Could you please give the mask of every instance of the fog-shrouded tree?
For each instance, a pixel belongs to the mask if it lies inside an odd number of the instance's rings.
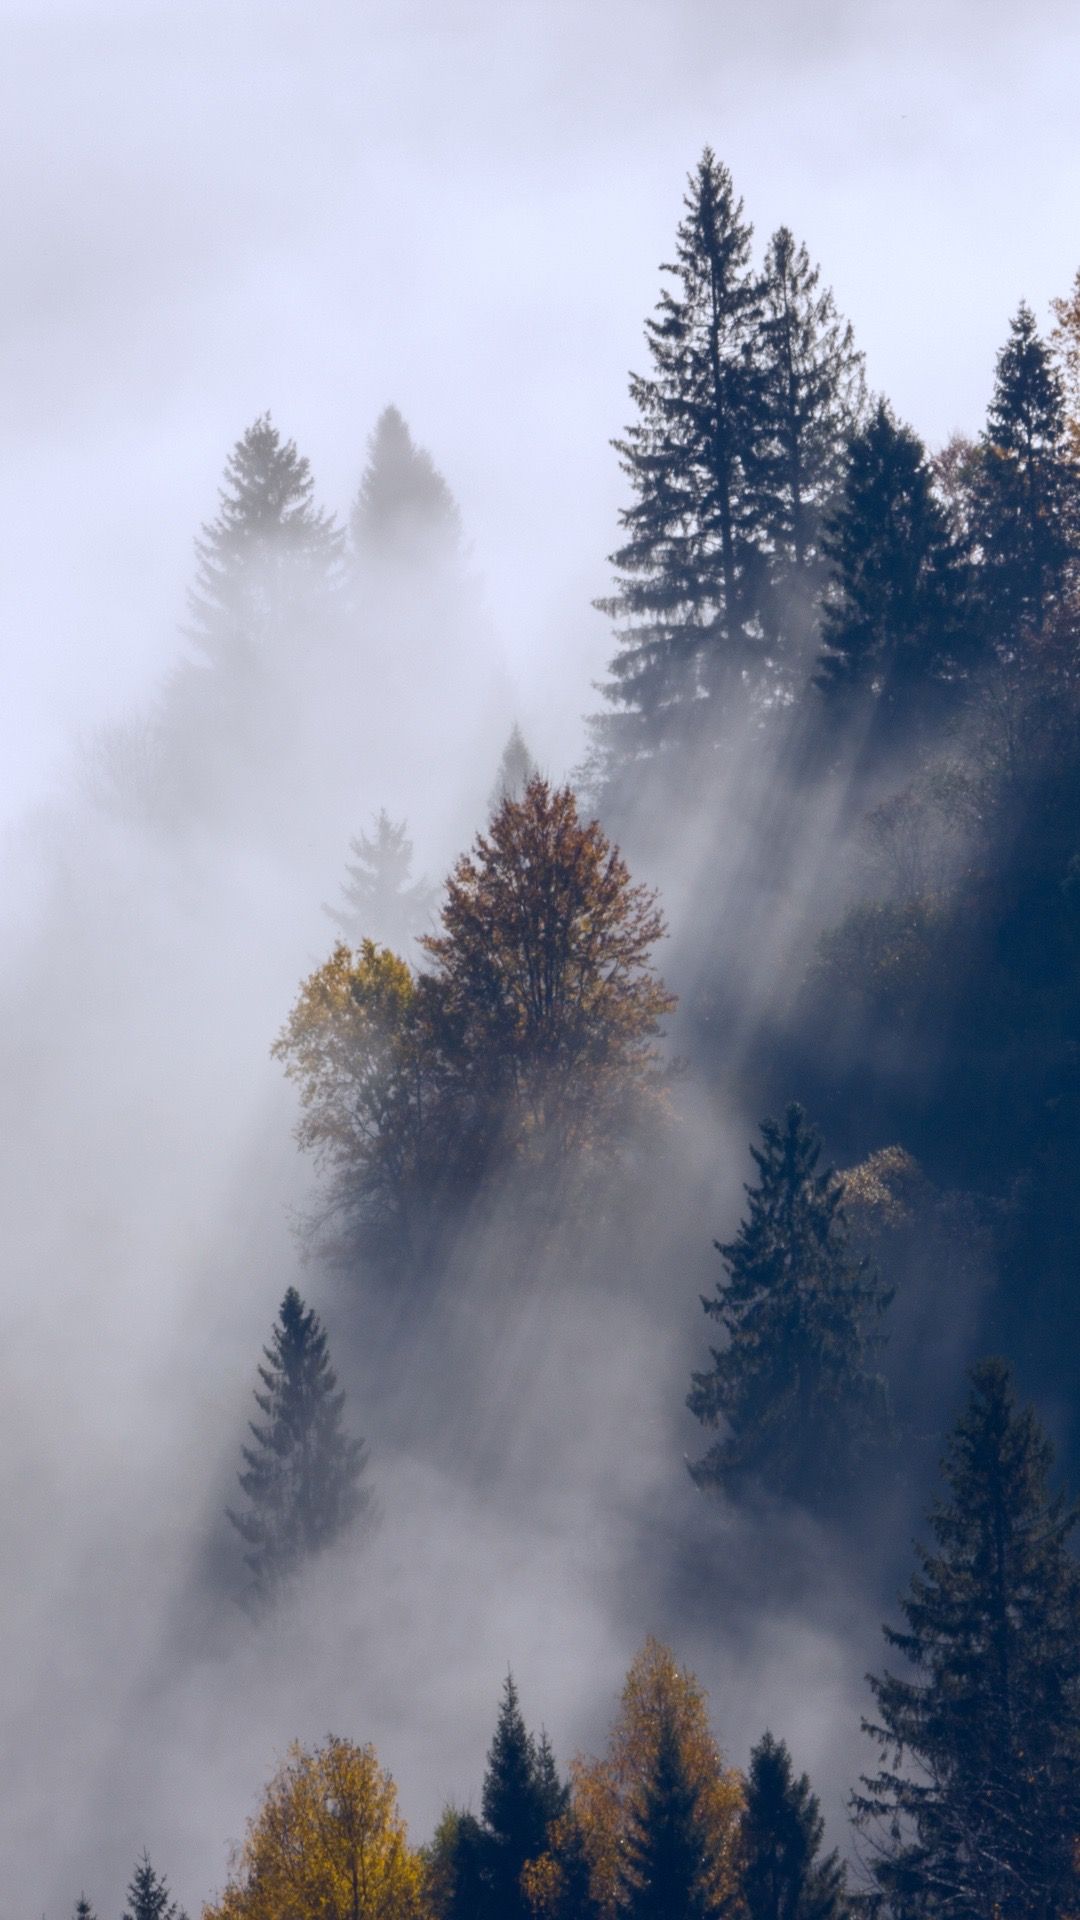
[[[410,1845],[393,1778],[380,1766],[375,1750],[332,1735],[320,1747],[308,1751],[296,1743],[269,1784],[234,1861],[230,1878],[220,1898],[204,1907],[203,1920],[337,1920],[427,1920],[424,1862]]]
[[[91,1903],[83,1891],[74,1905],[73,1920],[98,1920]]]
[[[360,948],[365,940],[405,952],[429,923],[437,894],[424,878],[413,879],[414,850],[405,821],[394,821],[383,808],[374,819],[371,833],[362,832],[350,841],[351,859],[347,862],[341,907],[326,906],[325,911],[350,947]]]
[[[976,532],[979,545],[979,579],[984,615],[994,640],[1011,648],[1025,632],[1040,636],[1052,610],[1059,605],[1080,533],[1080,470],[1071,458],[1062,380],[1049,349],[1039,335],[1031,309],[1021,304],[997,363],[995,386],[982,439],[976,485]]]
[[[839,316],[831,290],[822,287],[820,270],[785,226],[771,240],[765,256],[757,350],[762,372],[763,436],[757,465],[762,519],[771,557],[771,590],[766,610],[771,644],[776,648],[778,680],[789,685],[807,672],[809,644],[815,628],[817,603],[828,572],[823,529],[843,482],[848,441],[863,413],[865,402],[863,359],[855,347],[852,327]]]
[[[967,573],[921,440],[912,430],[896,421],[888,404],[881,400],[851,441],[842,491],[826,530],[825,551],[832,570],[822,611],[822,653],[815,682],[836,714],[857,712],[872,720],[878,739],[939,706],[945,689],[963,671],[970,642]]]
[[[1080,464],[1080,269],[1078,269],[1068,296],[1056,297],[1051,303],[1055,323],[1050,339],[1050,344],[1061,380],[1069,455],[1074,463]]]
[[[824,1823],[817,1797],[811,1790],[807,1775],[795,1776],[788,1747],[767,1732],[753,1749],[746,1785],[746,1799],[742,1830],[743,1862],[742,1888],[747,1920],[842,1920],[848,1910],[844,1868],[835,1850],[821,1856]]]
[[[508,1675],[487,1760],[481,1799],[484,1841],[482,1856],[484,1905],[492,1920],[528,1920],[530,1906],[521,1878],[525,1864],[543,1853],[549,1826],[565,1808],[566,1793],[557,1773],[551,1748],[545,1737],[539,1740],[527,1732],[513,1678]]]
[[[360,562],[401,560],[412,566],[422,548],[443,543],[456,549],[461,536],[460,514],[449,486],[426,451],[417,446],[399,409],[388,405],[381,414],[369,442],[368,460],[350,516],[350,533],[354,555]]]
[[[665,1705],[660,1712],[655,1753],[630,1816],[624,1847],[620,1908],[632,1920],[706,1920],[735,1910],[728,1890],[711,1888],[709,1832],[699,1810],[699,1793],[689,1771],[672,1710]]]
[[[136,1865],[127,1890],[127,1905],[122,1920],[187,1920],[185,1915],[171,1896],[167,1880],[154,1869],[148,1854],[145,1850]]]
[[[250,1575],[249,1600],[254,1607],[270,1602],[305,1561],[327,1549],[371,1512],[371,1494],[364,1482],[366,1459],[364,1444],[347,1433],[343,1421],[345,1398],[329,1359],[327,1337],[314,1310],[306,1307],[297,1290],[291,1286],[284,1296],[259,1375],[255,1397],[261,1418],[250,1423],[252,1443],[241,1448],[244,1464],[238,1478],[247,1503],[241,1513],[229,1509],[229,1518],[246,1545],[245,1562]]]
[[[538,770],[520,729],[515,721],[503,751],[489,801],[489,814],[495,815],[507,799],[520,800],[530,782],[537,776]]]
[[[769,1119],[762,1124],[762,1146],[750,1148],[759,1178],[747,1188],[748,1211],[733,1242],[717,1245],[725,1271],[714,1298],[701,1301],[707,1314],[718,1320],[726,1337],[707,1372],[695,1373],[687,1404],[701,1422],[724,1430],[707,1454],[689,1469],[697,1485],[738,1497],[755,1487],[776,1496],[827,1509],[850,1493],[862,1464],[882,1446],[890,1430],[885,1384],[874,1363],[880,1340],[877,1325],[890,1297],[866,1259],[857,1256],[850,1242],[843,1206],[843,1183],[834,1169],[819,1170],[821,1140],[794,1103],[781,1124]]]
[[[761,377],[754,350],[762,294],[750,262],[751,232],[728,170],[707,147],[688,183],[672,264],[662,270],[672,277],[645,329],[651,370],[630,380],[636,418],[615,446],[634,498],[621,514],[624,539],[612,556],[616,590],[598,605],[615,620],[618,645],[603,692],[613,711],[595,720],[595,776],[599,781],[701,728],[714,732],[757,682],[764,650],[758,609],[764,566],[758,517],[757,466],[762,429]]]
[[[872,1678],[876,1715],[866,1728],[879,1744],[880,1767],[855,1798],[856,1814],[870,1843],[874,1874],[891,1910],[901,1915],[970,1916],[972,1920],[1064,1920],[1080,1900],[1080,1568],[1067,1543],[1078,1512],[1048,1486],[1052,1451],[1031,1410],[1017,1408],[1005,1364],[991,1358],[972,1369],[968,1401],[949,1442],[943,1463],[944,1493],[930,1512],[933,1546],[918,1548],[918,1570],[902,1603],[905,1627],[885,1629],[886,1641],[904,1662],[904,1671]]]

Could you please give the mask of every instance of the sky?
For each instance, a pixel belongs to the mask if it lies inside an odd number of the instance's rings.
[[[783,221],[808,243],[867,354],[869,378],[932,443],[979,428],[1007,322],[1023,296],[1043,320],[1080,260],[1080,151],[1074,136],[1080,17],[1066,2],[773,0],[620,0],[620,5],[491,0],[161,5],[155,0],[4,0],[0,110],[5,174],[2,626],[9,658],[0,816],[9,819],[51,786],[75,737],[146,702],[177,653],[195,530],[212,511],[225,454],[244,427],[266,407],[311,458],[323,499],[343,511],[357,485],[367,437],[382,406],[395,401],[454,489],[536,749],[547,764],[572,765],[609,638],[589,602],[604,590],[624,487],[609,441],[628,421],[626,385],[672,241],[685,176],[707,141],[731,168],[761,243]]]

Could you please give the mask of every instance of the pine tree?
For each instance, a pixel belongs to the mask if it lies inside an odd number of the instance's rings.
[[[312,600],[325,600],[337,579],[342,537],[331,516],[313,504],[314,483],[307,459],[299,455],[293,440],[283,442],[268,413],[261,415],[242,436],[227,460],[218,516],[204,526],[196,543],[197,579],[190,596],[192,639],[213,664],[235,667],[257,663],[273,641],[310,617]]]
[[[487,1910],[495,1920],[528,1920],[529,1904],[521,1884],[522,1868],[543,1851],[550,1822],[562,1811],[565,1797],[546,1738],[538,1744],[526,1730],[513,1677],[507,1675],[482,1789],[482,1811],[486,1843],[484,1875],[487,1892]]]
[[[350,946],[358,949],[365,939],[403,953],[427,927],[437,894],[424,878],[412,880],[413,846],[404,821],[393,821],[384,809],[380,809],[370,834],[362,833],[350,841],[351,860],[347,863],[342,908],[323,908]]]
[[[833,570],[822,616],[823,651],[815,681],[836,712],[869,702],[878,727],[889,730],[941,700],[943,687],[961,672],[967,645],[966,576],[944,507],[936,496],[924,447],[913,431],[897,423],[883,400],[851,442],[842,495],[826,531],[825,550]]]
[[[73,1920],[98,1920],[91,1904],[83,1891],[74,1906]]]
[[[764,572],[757,513],[757,464],[762,425],[761,380],[753,355],[761,293],[749,265],[751,234],[727,170],[707,147],[688,185],[673,265],[661,269],[674,278],[645,327],[652,375],[631,377],[630,392],[639,416],[615,445],[635,498],[620,516],[626,539],[613,555],[617,590],[597,606],[616,620],[619,646],[604,693],[616,712],[595,720],[596,772],[600,780],[691,730],[701,719],[700,702],[708,702],[708,727],[715,733],[732,705],[741,703],[758,678],[764,651],[758,605]]]
[[[771,551],[772,587],[767,624],[780,656],[778,665],[790,679],[804,663],[828,569],[823,543],[825,519],[836,502],[843,481],[848,441],[864,411],[863,356],[855,349],[852,328],[839,317],[831,291],[820,287],[820,270],[784,226],[773,237],[765,258],[758,350],[762,366],[765,434],[759,474],[763,519]]]
[[[795,1778],[787,1746],[767,1732],[753,1751],[746,1787],[746,1803],[743,1821],[743,1890],[747,1920],[841,1920],[847,1910],[844,1869],[835,1850],[818,1860],[825,1824],[806,1775]]]
[[[1080,473],[1071,461],[1062,381],[1028,307],[1022,303],[998,361],[995,387],[982,440],[977,489],[976,528],[981,551],[979,581],[985,612],[995,637],[1010,647],[1024,629],[1041,635],[1049,612],[1059,603],[1071,558],[1076,550]]]
[[[728,1340],[722,1350],[712,1350],[713,1370],[695,1375],[687,1406],[709,1427],[725,1421],[727,1432],[690,1471],[697,1484],[737,1495],[755,1482],[774,1495],[827,1506],[849,1491],[861,1460],[884,1440],[888,1427],[885,1386],[870,1364],[876,1341],[871,1328],[891,1298],[867,1264],[851,1252],[842,1203],[843,1187],[834,1169],[819,1172],[820,1142],[797,1105],[791,1105],[782,1126],[768,1119],[762,1126],[763,1147],[751,1149],[760,1178],[756,1187],[745,1187],[750,1209],[733,1243],[717,1245],[727,1272],[713,1300],[702,1299],[705,1312],[720,1320]]]
[[[496,815],[506,800],[519,801],[532,780],[538,777],[538,770],[516,721],[503,751],[489,801],[489,815]]]
[[[349,521],[354,558],[367,563],[399,560],[414,566],[425,547],[444,546],[457,550],[461,532],[459,512],[450,489],[427,452],[415,444],[405,421],[396,407],[388,406],[381,415],[369,442],[367,465]]]
[[[306,1558],[322,1552],[371,1511],[371,1494],[362,1482],[366,1458],[363,1443],[348,1436],[342,1425],[344,1399],[328,1357],[327,1338],[313,1309],[307,1309],[295,1288],[287,1289],[259,1374],[264,1389],[254,1393],[263,1421],[249,1423],[254,1445],[242,1447],[244,1469],[238,1477],[249,1504],[243,1514],[229,1510],[229,1517],[249,1549],[244,1557],[251,1576],[250,1600],[256,1605],[269,1601]]]
[[[970,1397],[942,1461],[947,1494],[930,1512],[934,1547],[918,1549],[919,1569],[902,1604],[906,1629],[885,1628],[886,1641],[908,1662],[908,1678],[887,1673],[872,1681],[878,1718],[866,1727],[879,1743],[882,1765],[855,1800],[856,1816],[877,1841],[874,1874],[895,1911],[976,1920],[1059,1920],[1080,1902],[1080,1568],[1066,1545],[1078,1511],[1047,1487],[1052,1452],[1030,1409],[1017,1410],[1004,1363],[987,1359],[972,1369]]]
[[[702,1920],[725,1911],[727,1903],[714,1901],[709,1892],[709,1850],[707,1829],[698,1812],[698,1792],[687,1770],[673,1714],[669,1711],[661,1714],[655,1754],[630,1821],[623,1864],[621,1909],[629,1920]]]
[[[127,1891],[128,1904],[123,1920],[186,1920],[186,1916],[171,1897],[166,1879],[158,1875],[152,1865],[146,1850],[137,1864]]]

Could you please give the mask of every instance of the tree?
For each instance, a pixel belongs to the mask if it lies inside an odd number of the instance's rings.
[[[232,1875],[218,1903],[204,1908],[203,1920],[294,1920],[297,1915],[319,1915],[321,1920],[421,1920],[426,1911],[423,1866],[419,1855],[410,1848],[392,1777],[379,1766],[374,1749],[333,1736],[310,1753],[294,1743],[287,1761],[267,1787],[259,1812],[250,1823]]]
[[[982,440],[977,487],[976,527],[981,553],[979,576],[983,603],[995,636],[1011,647],[1023,631],[1041,635],[1049,612],[1059,603],[1076,543],[1080,474],[1070,458],[1062,381],[1027,305],[1021,304],[998,360],[995,387]]]
[[[852,328],[838,316],[831,291],[820,287],[820,271],[785,226],[774,234],[765,258],[758,349],[762,369],[765,430],[759,466],[763,521],[771,554],[772,585],[768,610],[769,633],[788,674],[803,662],[816,621],[816,608],[827,574],[823,529],[843,481],[849,437],[862,415],[865,394],[862,355],[855,349]]]
[[[1050,341],[1061,381],[1066,420],[1068,452],[1074,466],[1080,466],[1080,270],[1078,268],[1069,296],[1056,298],[1051,303],[1056,322]]]
[[[363,833],[350,841],[351,862],[347,862],[343,909],[324,909],[350,946],[360,947],[364,941],[373,941],[394,950],[407,948],[429,921],[436,894],[425,879],[412,880],[413,845],[408,836],[405,821],[394,821],[380,808],[371,835]]]
[[[369,442],[368,461],[350,517],[350,530],[354,555],[360,562],[381,563],[400,561],[413,567],[423,547],[457,547],[461,535],[460,517],[453,495],[427,452],[415,445],[407,425],[397,408],[389,405],[381,414]]]
[[[708,701],[707,724],[713,733],[758,677],[763,651],[758,605],[763,563],[757,518],[757,458],[762,425],[760,379],[753,352],[759,314],[760,288],[749,267],[751,234],[727,170],[707,147],[688,183],[673,265],[663,267],[675,285],[664,290],[645,332],[653,373],[631,378],[630,392],[639,416],[615,446],[635,499],[619,516],[627,538],[612,556],[617,589],[597,606],[617,622],[618,647],[604,694],[616,711],[594,722],[598,768],[601,778],[696,730],[701,700]]]
[[[254,1444],[241,1448],[245,1465],[238,1478],[249,1505],[242,1514],[229,1510],[229,1517],[249,1549],[244,1557],[251,1576],[251,1599],[255,1604],[269,1601],[306,1558],[324,1551],[371,1510],[371,1494],[362,1484],[366,1453],[362,1442],[349,1437],[341,1424],[345,1395],[337,1390],[336,1377],[328,1356],[326,1335],[314,1310],[306,1308],[295,1287],[287,1289],[259,1373],[264,1389],[254,1395],[263,1420],[249,1423]]]
[[[539,1744],[526,1730],[513,1677],[507,1675],[481,1793],[485,1844],[482,1859],[486,1909],[494,1920],[527,1920],[529,1904],[522,1886],[522,1872],[527,1862],[543,1853],[549,1824],[558,1817],[565,1803],[565,1793],[554,1767],[553,1755],[545,1738]]]
[[[845,714],[868,702],[879,729],[902,724],[941,697],[944,684],[958,675],[964,660],[967,637],[965,606],[966,577],[944,507],[936,495],[924,448],[912,430],[897,423],[885,401],[880,401],[866,424],[852,438],[841,498],[827,527],[824,549],[833,567],[822,615],[823,650],[816,682],[834,710]]]
[[[495,815],[507,799],[520,800],[529,784],[537,776],[538,770],[516,721],[503,751],[489,803],[489,814]]]
[[[737,1913],[739,1902],[739,1819],[743,1800],[738,1773],[727,1770],[708,1723],[706,1696],[692,1675],[679,1669],[670,1651],[650,1636],[630,1666],[605,1759],[578,1759],[572,1767],[571,1810],[553,1825],[551,1850],[528,1871],[526,1882],[538,1913],[556,1913],[569,1885],[564,1863],[580,1848],[588,1861],[589,1893],[578,1912],[596,1912],[608,1920],[624,1914],[664,1913],[668,1920],[682,1920],[682,1915]],[[691,1904],[660,1905],[678,1884]]]
[[[186,1916],[171,1897],[166,1878],[157,1875],[146,1850],[137,1863],[127,1890],[128,1905],[125,1910],[124,1920],[186,1920]]]
[[[908,1674],[871,1678],[878,1717],[865,1728],[878,1742],[881,1764],[854,1802],[860,1823],[876,1839],[875,1878],[898,1912],[988,1919],[1059,1920],[1080,1901],[1080,1568],[1066,1545],[1078,1511],[1047,1488],[1052,1452],[1030,1409],[1017,1410],[1004,1363],[986,1359],[971,1370],[971,1394],[942,1461],[946,1492],[930,1512],[934,1548],[918,1548],[919,1569],[902,1604],[906,1628],[885,1628],[886,1640],[907,1662]]]
[[[94,1909],[83,1891],[74,1907],[73,1920],[97,1920]]]
[[[818,1860],[825,1828],[818,1801],[805,1774],[795,1778],[787,1746],[766,1732],[752,1753],[746,1785],[746,1805],[743,1823],[743,1891],[747,1920],[841,1920],[847,1910],[844,1869],[835,1850]]]
[[[888,1432],[885,1384],[870,1364],[875,1341],[871,1328],[891,1298],[867,1263],[852,1253],[844,1214],[842,1183],[833,1168],[819,1173],[820,1141],[795,1103],[780,1123],[762,1122],[762,1148],[750,1148],[760,1177],[757,1186],[745,1188],[750,1207],[734,1241],[718,1247],[726,1271],[714,1299],[701,1301],[707,1314],[719,1320],[727,1337],[723,1350],[712,1349],[712,1370],[695,1374],[687,1405],[709,1427],[725,1422],[728,1431],[690,1471],[697,1484],[737,1496],[755,1484],[780,1497],[829,1506],[851,1489],[858,1466]]]

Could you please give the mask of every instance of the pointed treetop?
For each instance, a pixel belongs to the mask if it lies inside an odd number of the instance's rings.
[[[414,443],[407,424],[396,407],[388,406],[380,416],[368,445],[368,461],[349,523],[356,552],[364,558],[408,558],[416,549],[437,541],[454,548],[460,537],[460,516],[450,489],[427,452]]]

